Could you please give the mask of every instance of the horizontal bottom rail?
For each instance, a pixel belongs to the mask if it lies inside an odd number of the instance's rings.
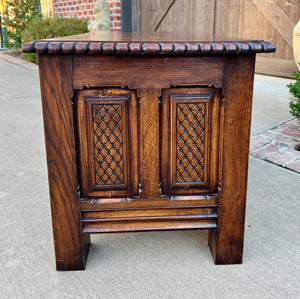
[[[157,219],[141,219],[118,221],[92,222],[83,222],[83,233],[99,233],[122,232],[134,232],[145,231],[166,230],[189,229],[202,229],[217,228],[216,218],[199,218],[193,217],[188,219]]]
[[[205,229],[217,227],[217,194],[206,194],[208,195],[188,196],[173,196],[171,199],[167,198],[152,200],[143,199],[126,201],[124,200],[119,203],[120,199],[111,199],[108,201],[104,199],[92,200],[82,199],[82,225],[83,233],[127,232],[165,230],[188,229]]]
[[[139,208],[117,209],[112,209],[90,210],[82,211],[82,219],[83,233],[123,232],[136,231],[163,230],[188,229],[216,228],[217,218],[217,205],[212,205],[210,206],[189,206],[173,207]]]

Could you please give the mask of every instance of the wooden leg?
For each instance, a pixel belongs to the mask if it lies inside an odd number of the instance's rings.
[[[78,187],[78,180],[76,160],[76,154],[73,105],[72,99],[73,93],[71,80],[72,66],[70,57],[56,56],[46,57],[41,54],[39,58],[40,70],[40,77],[44,123],[46,148],[51,206],[52,220],[57,270],[83,270],[85,267],[87,254],[90,240],[89,235],[82,235],[82,229],[80,202],[80,197],[77,191]]]
[[[243,55],[234,57],[226,57],[225,64],[223,98],[221,109],[221,126],[220,149],[219,185],[220,189],[219,194],[218,213],[217,228],[209,231],[209,244],[216,264],[242,264],[246,197],[250,132],[253,82],[254,71],[255,55]]]

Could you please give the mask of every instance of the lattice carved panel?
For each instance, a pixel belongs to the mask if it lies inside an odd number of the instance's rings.
[[[167,195],[172,194],[177,195],[181,195],[197,193],[212,192],[216,191],[217,186],[218,152],[219,117],[220,113],[220,90],[213,88],[172,88],[164,91],[162,100],[161,139],[161,178],[162,194]]]
[[[93,105],[94,138],[95,150],[95,179],[97,185],[117,185],[124,184],[124,167],[123,144],[123,131],[122,108],[120,104],[114,104],[106,105]]]
[[[206,103],[181,103],[176,105],[177,114],[176,121],[177,119],[176,145],[177,149],[176,150],[176,183],[192,183],[203,182],[204,178],[204,168],[205,123],[205,111]]]
[[[133,91],[118,89],[86,89],[78,92],[77,101],[77,113],[80,156],[80,189],[83,197],[104,198],[108,198],[132,196],[138,196],[138,157],[136,154],[138,151],[138,130],[137,99],[136,95]]]

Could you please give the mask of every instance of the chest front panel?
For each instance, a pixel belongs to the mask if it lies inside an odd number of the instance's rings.
[[[145,194],[145,186],[140,183],[150,178],[151,169],[147,172],[141,172],[139,165],[143,164],[145,157],[139,152],[143,146],[143,141],[139,133],[139,127],[146,115],[141,113],[139,101],[136,91],[123,89],[98,89],[78,90],[76,103],[77,111],[78,135],[80,154],[80,189],[83,197],[106,198],[119,198],[124,197],[138,199],[142,188]],[[159,106],[159,116],[157,120],[160,134],[156,137],[159,142],[158,148],[160,175],[160,185],[157,185],[157,194],[162,194],[163,197],[177,195],[193,195],[210,192],[215,192],[217,188],[217,179],[220,90],[213,88],[173,88],[163,90]],[[149,132],[150,136],[156,125],[149,122]],[[157,149],[153,147],[148,150],[149,156]],[[140,177],[148,174],[149,178]],[[153,98],[154,103],[159,99]],[[151,111],[147,111],[148,116]]]

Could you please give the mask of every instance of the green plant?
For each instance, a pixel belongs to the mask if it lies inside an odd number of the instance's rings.
[[[47,18],[40,20],[35,20],[30,23],[26,29],[22,34],[23,42],[27,42],[35,40],[46,39],[66,36],[84,33],[88,32],[88,25],[87,20],[83,20],[76,17],[70,18],[54,17],[56,18]],[[38,63],[36,54],[23,54],[24,59],[31,62]]]
[[[300,120],[300,71],[294,71],[293,74],[295,78],[296,82],[295,83],[291,83],[286,86],[290,88],[289,89],[290,93],[296,97],[297,99],[290,102],[289,105],[290,109],[291,109],[290,113],[297,118],[299,118]]]
[[[22,33],[30,23],[33,19],[41,19],[40,6],[40,0],[8,0],[6,9],[4,14],[5,14],[4,20],[2,23],[6,28],[6,35],[5,46],[9,48],[13,48],[17,49],[21,48],[22,44],[22,39],[21,35]]]

